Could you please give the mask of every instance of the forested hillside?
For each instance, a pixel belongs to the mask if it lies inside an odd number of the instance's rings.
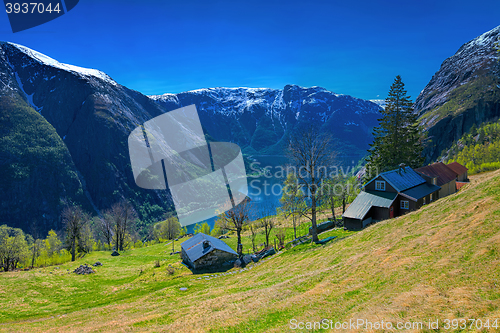
[[[498,122],[483,125],[478,128],[474,125],[468,133],[464,134],[460,140],[453,144],[449,151],[443,151],[442,157],[450,162],[457,162],[465,166],[469,169],[469,174],[473,174],[486,171],[500,169],[500,121]]]

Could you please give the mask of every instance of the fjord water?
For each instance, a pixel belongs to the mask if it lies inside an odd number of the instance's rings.
[[[251,218],[255,220],[264,216],[276,214],[276,209],[280,207],[280,199],[282,195],[282,186],[287,176],[280,170],[286,170],[286,167],[289,162],[286,156],[278,155],[265,155],[263,156],[251,156],[255,160],[251,165],[251,169],[246,172],[251,174],[255,170],[266,170],[266,174],[257,176],[248,176],[247,180],[248,186],[248,196],[252,203]],[[345,172],[349,172],[364,156],[356,155],[343,155],[336,158],[336,165],[339,169],[342,168]],[[211,229],[214,226],[216,217],[214,217],[199,223],[207,222]],[[188,232],[193,232],[196,224],[187,226]]]

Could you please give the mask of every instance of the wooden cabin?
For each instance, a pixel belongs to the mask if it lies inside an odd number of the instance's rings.
[[[439,198],[440,187],[431,181],[429,182],[409,167],[402,166],[398,169],[382,173],[368,182],[360,193],[347,209],[343,215],[344,227],[350,230],[361,230],[369,224],[382,220],[399,216],[418,209],[422,206],[430,202]]]

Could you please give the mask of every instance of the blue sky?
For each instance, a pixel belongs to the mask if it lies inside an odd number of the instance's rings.
[[[236,86],[281,88],[288,83],[304,86],[321,86],[332,91],[366,99],[385,98],[391,83],[396,75],[401,75],[412,98],[415,99],[437,70],[444,59],[454,54],[462,44],[500,24],[500,1],[342,1],[251,1],[181,0],[177,1],[81,0],[74,9],[56,20],[16,34],[12,33],[5,13],[0,13],[0,39],[21,44],[43,53],[61,62],[103,70],[119,83],[146,94],[174,93],[206,87]]]

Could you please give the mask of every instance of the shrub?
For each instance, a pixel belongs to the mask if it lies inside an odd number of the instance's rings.
[[[23,232],[21,229],[8,227],[7,225],[2,225],[0,228],[0,269],[5,271],[12,270],[16,269],[18,265],[26,259],[29,255],[29,249],[25,234]]]

